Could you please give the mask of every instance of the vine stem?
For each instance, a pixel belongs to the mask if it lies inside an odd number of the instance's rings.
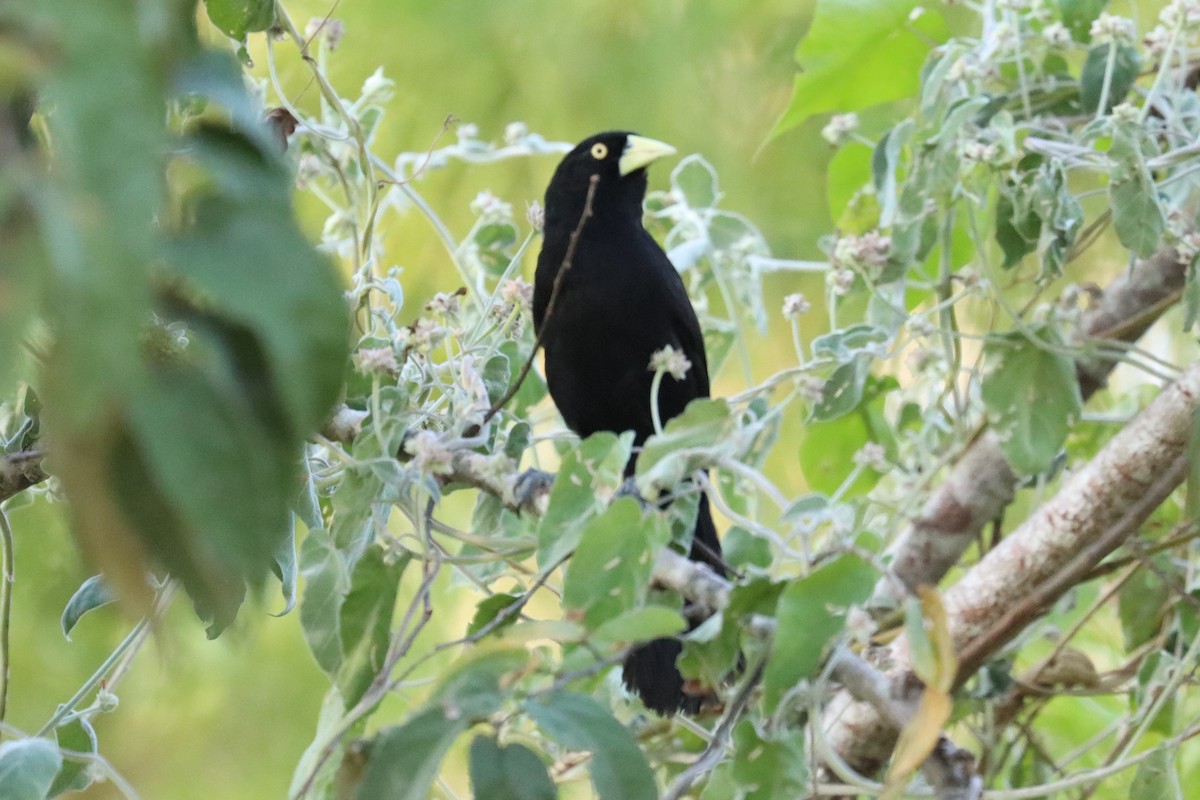
[[[528,374],[543,343],[545,333],[552,319],[566,274],[570,271],[579,239],[586,224],[593,214],[593,202],[600,175],[595,174],[590,177],[588,190],[583,209],[578,222],[570,237],[565,255],[555,278],[541,327],[530,353],[519,374],[503,396],[496,401],[484,416],[478,428],[490,422],[495,416],[512,398],[520,388]]]
[[[99,684],[127,653],[140,647],[144,643],[149,625],[165,608],[173,594],[173,587],[168,583],[159,596],[153,616],[142,618],[72,697],[60,706],[34,736],[39,737],[47,735],[71,715],[75,709]]]

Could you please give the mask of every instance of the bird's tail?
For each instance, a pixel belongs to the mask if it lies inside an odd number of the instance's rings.
[[[679,639],[661,638],[636,647],[627,655],[623,668],[623,680],[626,687],[637,694],[647,708],[661,715],[668,716],[681,711],[690,714],[698,713],[704,697],[685,694],[683,677],[676,666],[676,661],[682,650],[682,643]],[[721,556],[721,548],[707,497],[702,495],[689,559],[709,564],[722,576],[727,572]]]
[[[681,711],[691,714],[698,712],[702,701],[702,697],[685,694],[683,690],[684,679],[676,666],[676,661],[682,650],[682,643],[679,639],[661,638],[640,645],[629,652],[623,665],[623,679],[625,686],[638,695],[647,708],[663,716],[669,716]]]

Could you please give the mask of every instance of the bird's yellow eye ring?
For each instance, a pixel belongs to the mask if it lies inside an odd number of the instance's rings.
[[[602,160],[608,156],[608,148],[604,143],[598,142],[591,147],[591,155],[597,160]]]

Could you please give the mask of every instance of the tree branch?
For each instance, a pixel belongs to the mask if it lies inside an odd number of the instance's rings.
[[[1023,615],[1018,624],[1023,627],[1074,584],[1060,581],[1058,574],[1069,569],[1081,576],[1130,536],[1180,482],[1185,471],[1181,466],[1200,397],[1200,364],[1197,360],[1091,460],[1072,475],[1055,496],[1036,510],[1022,525],[982,559],[945,593],[944,600],[954,645],[977,665],[995,653],[1019,628],[1007,615],[1036,593],[1038,609]],[[857,771],[870,775],[885,762],[896,739],[897,727],[876,709],[842,694],[831,703],[823,716],[829,742],[840,757]],[[877,655],[891,681],[904,681],[909,671],[908,642],[903,635]],[[969,675],[964,669],[960,681]]]
[[[43,453],[39,451],[25,451],[6,455],[0,462],[0,504],[22,491],[47,480],[49,476],[42,467]]]
[[[875,588],[875,601],[885,605],[899,601],[905,589],[912,592],[918,584],[936,585],[953,566],[990,521],[998,517],[1013,498],[1018,481],[1001,452],[998,442],[990,432],[985,432],[969,446],[925,504],[920,515],[889,549],[893,574],[884,577]],[[1134,341],[1179,297],[1187,272],[1174,248],[1164,248],[1115,280],[1083,320],[1080,346],[1105,340]],[[1078,360],[1077,371],[1081,392],[1085,400],[1101,388],[1118,362],[1111,356],[1091,356]]]

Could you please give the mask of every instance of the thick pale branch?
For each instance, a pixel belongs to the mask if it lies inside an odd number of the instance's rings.
[[[1041,609],[1071,587],[1056,579],[1060,572],[1073,569],[1073,562],[1084,553],[1086,564],[1078,564],[1080,576],[1134,532],[1181,480],[1184,470],[1178,465],[1186,450],[1192,423],[1200,398],[1200,360],[1190,366],[1176,382],[1163,389],[1158,398],[1119,433],[1095,457],[1066,480],[1061,490],[969,571],[943,596],[956,649],[969,651],[976,663],[997,651],[1018,629],[1005,618],[1013,608],[1021,608],[1025,599],[1037,592]],[[897,736],[895,727],[872,707],[840,695],[825,714],[829,741],[842,758],[858,771],[869,774],[884,763]],[[892,680],[903,680],[908,672],[907,641],[901,636],[879,656]],[[988,652],[971,652],[972,642],[989,641]]]
[[[890,549],[893,575],[879,582],[875,595],[878,602],[896,602],[903,586],[911,590],[921,584],[936,585],[980,534],[986,524],[997,518],[1012,500],[1018,480],[1007,463],[994,436],[985,431],[966,450],[928,500],[919,516]],[[1165,248],[1113,282],[1093,309],[1086,314],[1082,327],[1086,337],[1076,345],[1086,348],[1089,343],[1110,340],[1135,341],[1178,297],[1187,272],[1174,248]],[[1098,356],[1079,359],[1077,370],[1081,391],[1085,400],[1103,386],[1116,363],[1111,357]]]
[[[38,451],[25,451],[4,456],[0,463],[0,502],[3,502],[16,494],[44,481],[50,476],[42,468],[43,454]]]

